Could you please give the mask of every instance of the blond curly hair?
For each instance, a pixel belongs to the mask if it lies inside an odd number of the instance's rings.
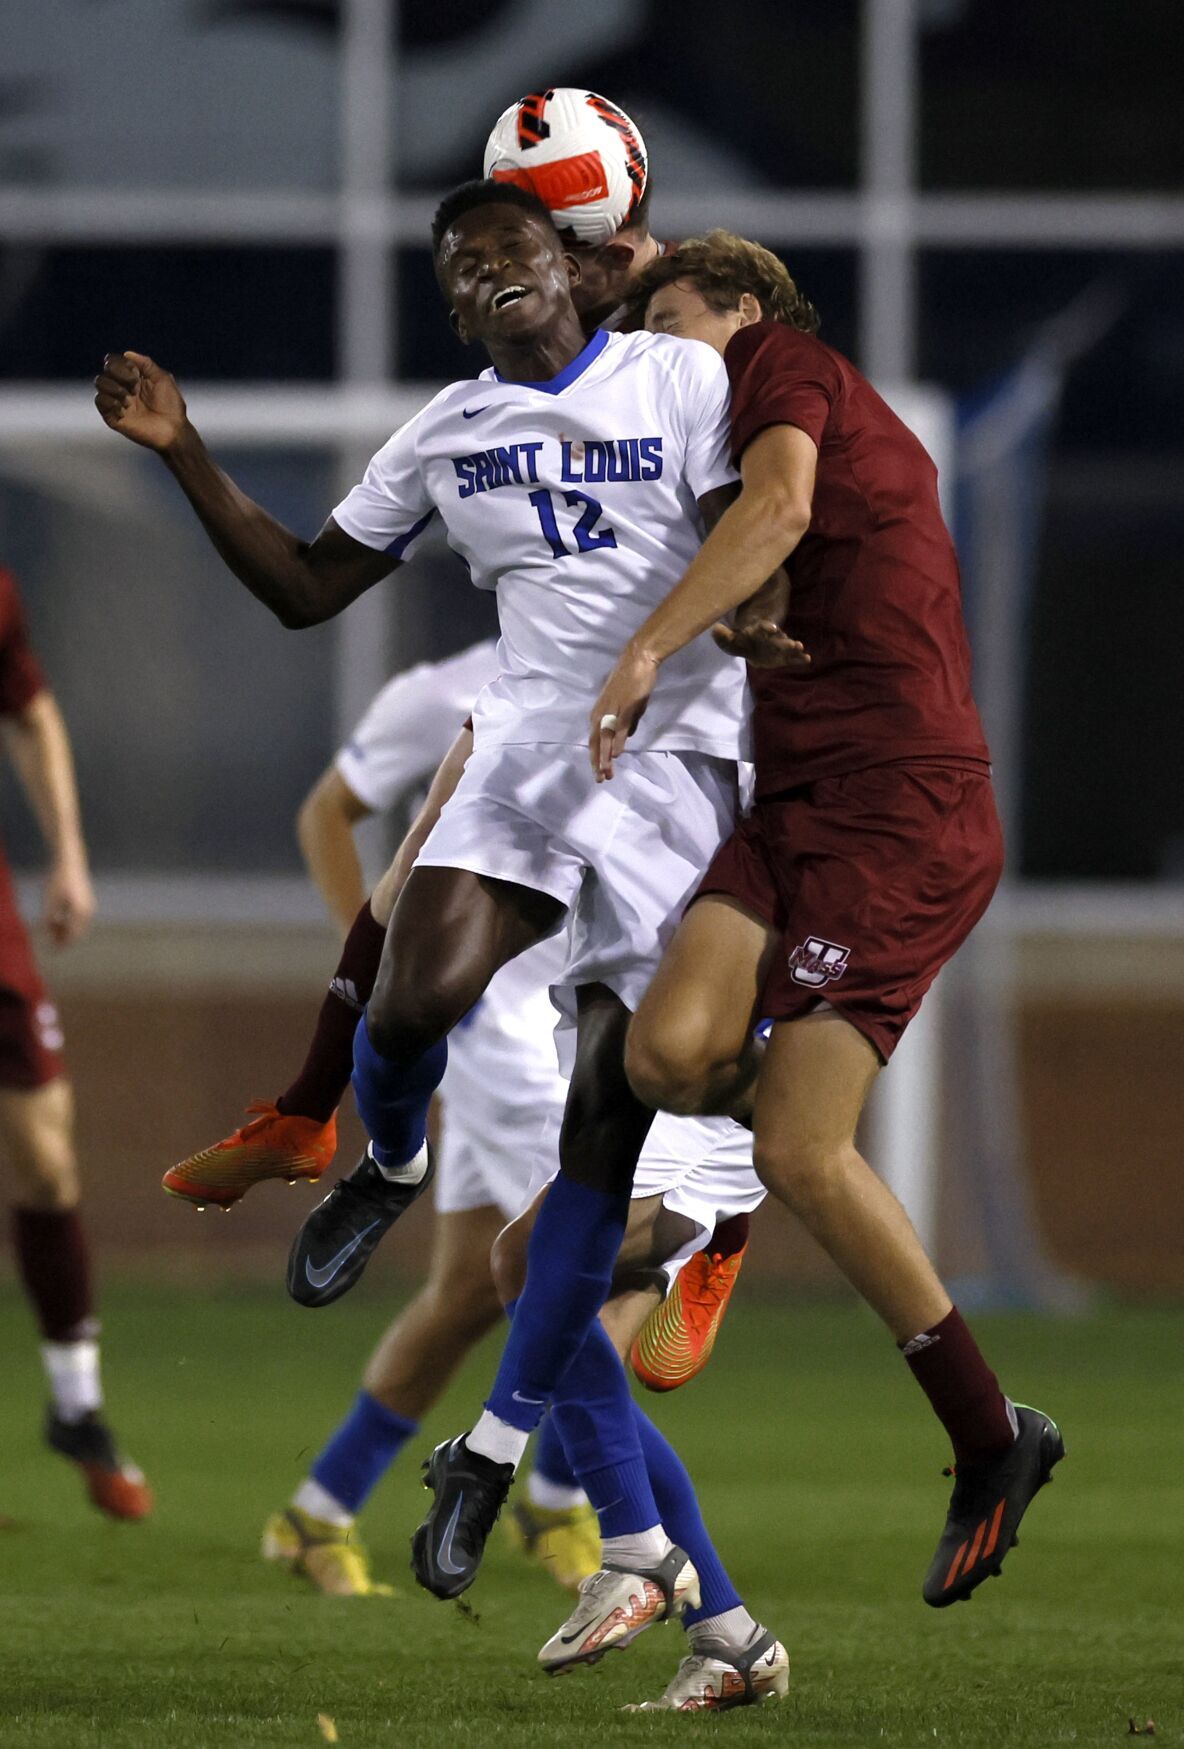
[[[800,291],[781,259],[761,245],[718,228],[698,238],[691,238],[649,264],[640,275],[629,301],[632,318],[641,326],[651,297],[661,287],[676,281],[690,282],[714,311],[734,310],[746,291],[759,301],[764,317],[814,335],[821,324],[816,308]]]

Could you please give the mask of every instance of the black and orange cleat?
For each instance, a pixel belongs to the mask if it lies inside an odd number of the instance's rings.
[[[269,1179],[318,1181],[330,1164],[337,1146],[336,1118],[332,1115],[327,1122],[281,1111],[272,1102],[256,1101],[246,1108],[256,1116],[224,1140],[191,1155],[166,1171],[161,1182],[165,1192],[203,1208],[209,1204],[229,1210],[254,1185]]]
[[[666,1393],[697,1377],[709,1360],[747,1249],[749,1215],[740,1213],[719,1224],[705,1247],[686,1261],[665,1300],[649,1315],[630,1351],[630,1363],[636,1377],[649,1390]]]
[[[1053,1467],[1066,1455],[1063,1439],[1055,1423],[1040,1411],[1016,1404],[1018,1435],[1011,1448],[997,1456],[958,1464],[953,1473],[956,1478],[944,1531],[923,1585],[923,1599],[937,1609],[968,1598],[982,1581],[999,1574],[1007,1553],[1016,1545],[1019,1524],[1036,1493],[1051,1479]]]
[[[154,1504],[152,1494],[141,1471],[118,1454],[111,1431],[98,1413],[93,1411],[76,1421],[66,1421],[50,1409],[46,1425],[46,1439],[51,1449],[75,1463],[82,1473],[90,1500],[98,1508],[113,1518],[136,1522],[149,1516]]]

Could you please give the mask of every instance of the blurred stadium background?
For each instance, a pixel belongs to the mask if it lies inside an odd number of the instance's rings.
[[[292,821],[300,798],[381,681],[395,668],[460,647],[492,626],[492,601],[470,590],[444,547],[328,629],[285,634],[224,574],[160,466],[114,442],[91,410],[89,383],[104,350],[135,346],[177,371],[199,425],[246,488],[309,534],[372,450],[439,380],[476,369],[443,321],[424,241],[436,195],[478,168],[485,131],[507,101],[535,83],[580,83],[606,92],[637,116],[650,145],[658,234],[684,235],[722,220],[780,250],[824,315],[824,337],[851,353],[918,423],[937,454],[964,561],[978,676],[1010,837],[1008,884],[879,1093],[877,1154],[951,1273],[993,1301],[1066,1304],[1091,1283],[1135,1291],[1183,1291],[1184,729],[1177,673],[1184,623],[1180,408],[1184,374],[1184,134],[1175,97],[1156,72],[1174,10],[1165,0],[1086,8],[1072,33],[1052,0],[1002,7],[979,0],[731,0],[725,13],[692,0],[607,0],[595,9],[529,0],[27,0],[6,8],[0,87],[0,555],[22,578],[37,639],[74,733],[102,915],[90,941],[47,966],[65,1013],[96,1238],[119,1265],[215,1272],[273,1267],[297,1208],[286,1192],[259,1193],[228,1222],[194,1219],[155,1192],[160,1167],[234,1126],[241,1103],[285,1083],[330,961],[331,937],[301,872]],[[817,1284],[824,1266],[777,1212],[763,1217],[750,1271]],[[16,864],[36,869],[36,836],[6,791],[3,835]],[[423,1235],[411,1222],[388,1248],[387,1268],[413,1267]],[[398,822],[369,840],[375,865]]]

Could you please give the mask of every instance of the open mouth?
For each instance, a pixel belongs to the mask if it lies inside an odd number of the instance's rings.
[[[522,285],[512,285],[504,288],[497,293],[492,300],[493,311],[500,312],[510,307],[518,302],[527,295],[528,289]]]

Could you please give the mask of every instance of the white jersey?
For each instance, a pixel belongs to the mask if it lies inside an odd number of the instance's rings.
[[[375,697],[348,741],[339,751],[334,764],[352,792],[373,812],[385,812],[414,789],[427,785],[469,716],[479,693],[498,673],[497,642],[489,638],[437,663],[422,663],[391,679]]]
[[[585,744],[591,707],[621,648],[682,576],[702,542],[701,496],[736,479],[730,460],[728,379],[721,358],[707,345],[643,333],[623,335],[598,331],[572,363],[544,384],[504,382],[493,369],[444,389],[375,455],[362,480],[332,513],[345,532],[369,547],[405,558],[437,511],[478,588],[497,588],[501,635],[498,675],[480,696],[473,715],[478,744]],[[696,751],[738,759],[747,720],[744,668],[703,636],[665,663],[631,750]]]

